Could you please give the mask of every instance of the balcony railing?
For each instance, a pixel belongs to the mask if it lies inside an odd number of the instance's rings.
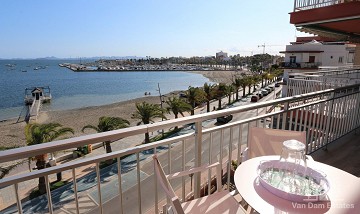
[[[327,70],[327,69],[319,71],[313,72],[305,72],[299,75],[292,75],[293,77],[288,79],[287,86],[287,96],[291,96],[323,90],[334,88],[342,87],[356,84],[360,83],[360,68],[342,68],[344,69],[331,70]]]
[[[302,10],[306,10],[323,7],[339,4],[352,1],[357,1],[355,0],[294,0],[294,12]]]
[[[283,62],[281,65],[281,67],[286,68],[300,69],[301,68],[312,68],[316,69],[323,64],[319,62],[310,63],[308,62],[297,63]]]
[[[108,213],[114,212],[121,213],[142,213],[159,211],[165,203],[163,194],[158,189],[158,185],[154,176],[151,155],[157,154],[167,173],[188,169],[189,167],[220,162],[225,173],[230,174],[231,161],[235,160],[240,164],[242,147],[246,147],[249,127],[255,126],[267,128],[297,130],[307,130],[306,153],[310,154],[348,133],[360,126],[360,95],[359,90],[360,84],[339,88],[326,90],[231,108],[224,110],[134,127],[89,135],[0,152],[0,163],[34,156],[101,142],[122,139],[135,135],[184,125],[189,132],[181,135],[156,142],[93,157],[89,157],[48,168],[5,178],[0,181],[1,195],[5,192],[14,197],[13,205],[0,211],[2,213],[60,213],[71,207],[73,212]],[[212,174],[202,175],[197,173],[192,177],[176,181],[174,185],[184,201],[191,192],[197,197],[201,191],[207,189],[210,193]],[[30,181],[45,176],[46,186],[46,194],[30,201],[23,198],[21,190],[23,185]],[[49,183],[53,175],[60,172],[72,174],[72,180],[67,186],[51,191]],[[207,124],[214,121],[219,116],[234,115],[233,122],[224,125],[207,128]],[[106,168],[100,169],[100,163],[110,159],[116,159],[117,163]],[[89,171],[87,175],[80,177],[77,172],[82,171]],[[227,176],[227,184],[231,177]],[[84,203],[88,199],[88,203]]]

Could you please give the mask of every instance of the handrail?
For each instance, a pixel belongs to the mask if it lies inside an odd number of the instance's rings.
[[[123,157],[132,154],[138,153],[147,150],[166,145],[186,139],[194,135],[194,133],[189,133],[191,134],[186,134],[172,138],[158,141],[153,143],[138,146],[122,150],[116,151],[109,153],[98,155],[96,157],[92,157],[65,163],[60,165],[58,165],[40,170],[32,171],[28,173],[15,175],[10,177],[6,177],[0,180],[0,188],[16,183],[26,180],[28,180],[40,177],[51,174],[53,174],[82,166],[96,163],[119,157]]]
[[[207,113],[201,114],[175,119],[163,121],[151,124],[143,125],[105,132],[81,136],[42,144],[18,148],[4,151],[0,151],[0,163],[10,161],[26,158],[67,149],[75,148],[89,144],[92,144],[107,141],[114,141],[131,136],[173,127],[184,125],[215,118],[231,114],[239,113],[264,107],[276,105],[288,102],[296,102],[296,101],[311,97],[330,93],[343,90],[349,88],[360,87],[360,84],[350,86],[346,86],[334,89],[328,89],[321,91],[313,92],[305,94],[282,98],[274,100],[251,104]]]
[[[107,141],[114,141],[131,136],[173,127],[184,125],[215,118],[231,114],[239,113],[247,111],[288,102],[293,102],[310,97],[332,92],[339,89],[329,89],[291,97],[287,97],[274,100],[251,104],[222,110],[175,119],[163,121],[151,124],[143,125],[116,130],[106,132],[87,135],[67,139],[59,140],[47,143],[18,148],[4,151],[0,151],[0,163],[10,161],[26,158],[67,149],[75,148],[89,144],[92,144]]]
[[[66,163],[41,170],[33,171],[29,173],[16,175],[11,177],[6,177],[0,180],[0,188],[19,182],[36,178],[51,174],[53,174],[75,168],[86,165],[88,165],[115,158],[120,157],[120,158],[128,155],[138,153],[147,150],[162,146],[164,146],[190,138],[195,136],[194,132],[182,135],[167,139],[162,140],[152,143],[141,145],[134,147],[99,155],[94,157],[87,158]],[[233,127],[255,121],[264,118],[288,112],[290,109],[288,110],[282,110],[274,113],[270,113],[263,115],[256,116],[231,123],[216,127],[209,128],[203,131],[203,134],[209,133]],[[291,108],[291,110],[299,109],[305,107],[315,104],[313,103],[306,103],[308,104],[301,105]],[[335,98],[330,98],[326,100],[324,99],[314,102],[316,104],[334,99]]]
[[[262,125],[277,129],[297,129],[307,128],[307,153],[314,152],[353,130],[359,126],[360,112],[357,107],[360,103],[360,84],[355,84],[334,89],[330,89],[248,105],[161,122],[102,133],[88,135],[37,145],[0,152],[0,163],[12,160],[79,146],[109,140],[116,140],[130,136],[186,124],[193,123],[196,129],[190,133],[122,150],[76,160],[63,164],[43,169],[4,178],[0,180],[0,188],[14,187],[18,205],[21,209],[21,199],[18,195],[18,184],[36,178],[44,177],[48,184],[50,175],[69,170],[73,171],[73,182],[76,183],[75,169],[81,167],[95,164],[96,180],[99,197],[102,195],[100,185],[104,184],[100,179],[100,171],[99,166],[101,162],[111,159],[117,159],[118,179],[120,198],[137,190],[137,197],[139,214],[144,207],[145,210],[149,208],[151,199],[141,197],[143,188],[152,188],[151,176],[152,170],[146,171],[148,176],[146,181],[142,181],[140,170],[147,169],[139,166],[148,164],[149,151],[159,155],[168,160],[167,170],[169,174],[175,171],[175,166],[183,171],[187,169],[187,163],[192,162],[195,167],[200,166],[205,158],[206,164],[211,164],[215,161],[219,161],[222,169],[230,173],[229,163],[234,160],[240,161],[241,149],[244,143],[243,136],[247,137],[246,130],[256,122],[257,124],[263,120]],[[242,119],[224,125],[208,128],[202,126],[202,121],[230,114],[236,114],[243,112],[254,114],[246,118],[245,114],[239,115]],[[126,175],[128,171],[122,172],[123,165],[133,169],[136,176],[136,184],[128,188],[121,189],[121,177]],[[200,174],[194,173],[194,195],[201,190]],[[154,187],[155,210],[158,210],[159,200],[156,184]],[[269,108],[282,103],[285,108],[272,112],[268,112]],[[47,184],[47,194],[49,205],[49,212],[52,213],[50,188]],[[183,200],[185,200],[185,184],[183,180],[181,186],[183,193]],[[172,164],[177,158],[181,158],[179,167]],[[127,209],[130,205],[123,203],[121,198],[121,209]],[[103,204],[101,198],[97,209],[103,210]],[[270,120],[270,124],[266,124],[267,118]],[[187,161],[189,153],[192,159]],[[131,200],[136,200],[136,197],[131,196]],[[74,186],[76,194],[79,191]],[[78,211],[79,210],[78,201],[76,201]],[[164,151],[157,149],[163,147]],[[224,140],[225,133],[228,137]],[[185,144],[190,150],[185,149]],[[207,182],[211,180],[211,175]],[[230,181],[228,176],[228,186]]]
[[[295,12],[296,11],[312,9],[317,8],[329,6],[337,4],[345,3],[345,1],[343,0],[295,0],[294,3],[294,7],[293,11]]]

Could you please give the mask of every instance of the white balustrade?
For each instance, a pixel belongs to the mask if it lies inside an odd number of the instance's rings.
[[[150,151],[162,158],[167,172],[171,173],[206,164],[211,164],[219,160],[224,172],[230,173],[231,161],[236,159],[238,164],[241,159],[241,146],[246,146],[249,126],[260,126],[279,129],[306,130],[308,139],[305,151],[309,154],[325,146],[360,126],[360,112],[359,108],[360,100],[360,84],[334,89],[329,89],[268,101],[197,115],[145,125],[61,140],[48,143],[20,148],[0,152],[0,163],[73,148],[105,141],[112,141],[140,134],[190,124],[196,128],[193,132],[155,142],[92,157],[88,157],[52,167],[0,179],[0,189],[13,185],[17,203],[12,208],[21,213],[29,213],[28,209],[24,210],[19,193],[19,183],[45,176],[46,183],[47,207],[50,213],[56,213],[59,208],[53,204],[49,183],[49,175],[64,171],[71,170],[76,212],[82,209],[79,199],[80,195],[76,177],[77,168],[95,164],[96,186],[98,193],[98,205],[89,213],[107,213],[108,204],[115,200],[120,208],[118,213],[127,213],[128,207],[136,207],[135,212],[144,213],[150,210],[160,210],[164,203],[164,195],[158,191],[158,186],[151,170],[144,176],[143,167],[152,161],[151,155],[144,155]],[[194,176],[177,181],[172,181],[183,201],[189,196],[189,184],[194,184],[190,187],[196,197],[201,191],[207,189],[210,193],[213,174],[209,171],[206,176],[196,172]],[[106,199],[102,193],[104,186],[110,181],[101,181],[100,163],[110,159],[117,159],[117,177],[110,177],[116,180],[118,187],[119,195],[111,199]],[[235,115],[238,119],[224,125],[208,128],[203,128],[203,122],[230,114]],[[123,162],[129,155],[135,159],[131,169],[122,173]],[[135,185],[123,187],[124,177],[133,171],[135,175],[132,179]],[[284,108],[269,112],[266,110],[283,104]],[[228,176],[227,183],[229,188],[230,176]],[[144,192],[149,195],[152,197],[144,197]]]

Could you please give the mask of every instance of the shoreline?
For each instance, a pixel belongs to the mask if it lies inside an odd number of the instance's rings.
[[[144,102],[159,104],[159,96],[144,96],[142,97],[118,102],[110,104],[66,110],[41,111],[38,117],[37,123],[47,123],[54,122],[62,124],[65,127],[70,127],[74,129],[75,134],[70,136],[73,137],[89,134],[94,132],[81,133],[81,128],[87,124],[97,125],[99,117],[104,116],[108,116],[121,117],[130,121],[130,126],[136,126],[137,120],[131,118],[131,114],[135,112],[135,103]],[[0,147],[19,147],[26,146],[26,141],[24,132],[25,122],[16,123],[17,118],[12,119],[7,119],[6,121],[0,122],[0,138],[2,139],[0,142]],[[231,83],[233,76],[239,74],[239,71],[186,71],[188,72],[201,74],[212,82],[221,83]],[[166,97],[177,96],[182,91],[174,91],[164,95]],[[166,115],[169,119],[174,118],[172,114]]]

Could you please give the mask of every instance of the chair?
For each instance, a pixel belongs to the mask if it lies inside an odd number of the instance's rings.
[[[160,185],[164,191],[170,203],[171,207],[167,209],[167,213],[183,214],[187,213],[188,214],[192,213],[196,214],[203,213],[209,214],[210,213],[217,214],[228,213],[235,214],[239,214],[246,213],[245,211],[230,193],[226,191],[222,191],[221,184],[221,166],[218,162],[211,165],[202,166],[202,167],[193,168],[187,171],[178,172],[170,175],[165,175],[161,165],[156,155],[153,156],[154,162],[155,174]],[[217,185],[217,192],[210,195],[195,199],[185,202],[181,203],[179,199],[175,194],[170,184],[168,179],[176,178],[207,170],[216,167]]]
[[[300,141],[306,145],[306,132],[295,131],[274,129],[254,127],[250,127],[248,135],[248,146],[243,152],[243,161],[256,157],[260,156],[269,155],[281,155],[283,143],[284,141],[294,139]],[[307,156],[307,158],[312,160],[311,156]]]

